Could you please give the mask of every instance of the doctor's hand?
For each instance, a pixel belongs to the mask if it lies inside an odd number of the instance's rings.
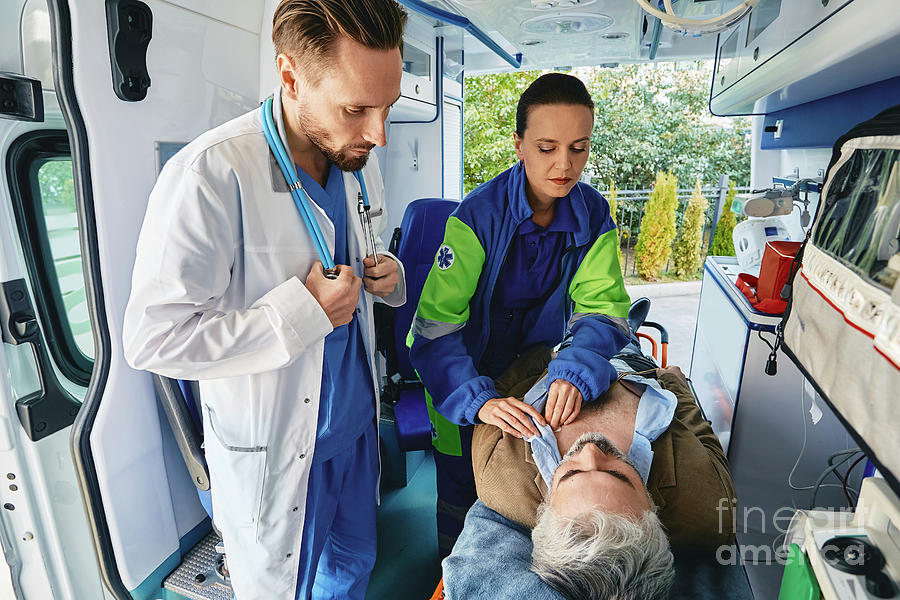
[[[513,397],[495,398],[487,401],[477,413],[478,418],[484,423],[493,425],[505,432],[519,438],[540,435],[539,431],[531,421],[529,416],[542,425],[546,425],[544,418],[530,405]]]
[[[347,265],[335,265],[338,272],[338,277],[332,280],[325,277],[321,261],[316,261],[306,279],[306,287],[323,309],[335,328],[346,324],[351,321],[359,299],[359,292],[362,285],[362,280],[353,274],[353,269]]]
[[[364,268],[364,282],[366,291],[376,296],[383,298],[391,294],[395,288],[399,280],[399,271],[397,263],[389,255],[378,254],[378,263],[376,266],[372,256],[368,256],[363,260]]]
[[[559,426],[568,424],[574,420],[580,412],[583,400],[580,392],[576,386],[563,379],[557,379],[550,386],[544,414],[546,419],[555,431]]]

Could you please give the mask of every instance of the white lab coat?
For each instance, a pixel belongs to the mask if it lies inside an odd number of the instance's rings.
[[[126,310],[123,335],[126,360],[136,369],[152,371],[169,377],[200,380],[206,457],[210,473],[215,521],[223,536],[234,590],[239,600],[293,600],[297,577],[309,471],[315,448],[325,336],[333,330],[327,315],[303,284],[318,255],[266,144],[259,108],[200,136],[167,162],[150,197],[138,245],[130,299]],[[350,266],[362,277],[366,243],[357,210],[358,183],[352,173],[344,173]],[[376,394],[379,388],[372,360],[374,349],[373,296],[362,290],[357,310]],[[384,211],[384,186],[374,154],[363,171],[373,214]],[[311,203],[332,256],[334,251],[334,227],[322,209]],[[405,302],[404,273],[400,266],[400,283],[384,302],[397,307]],[[280,96],[276,91],[274,111],[280,135],[285,142]],[[375,232],[383,230],[384,214],[373,217]],[[386,253],[379,239],[379,252]]]

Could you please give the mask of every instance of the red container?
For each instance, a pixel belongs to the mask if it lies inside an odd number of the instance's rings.
[[[763,256],[759,278],[743,273],[739,274],[737,281],[737,286],[758,311],[770,314],[782,314],[786,308],[787,302],[781,298],[781,292],[789,277],[793,261],[802,244],[801,242],[771,241],[766,244]]]

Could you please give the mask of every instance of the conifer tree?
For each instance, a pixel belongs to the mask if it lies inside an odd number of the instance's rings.
[[[676,235],[676,212],[678,207],[677,190],[677,178],[670,173],[658,172],[652,193],[645,207],[644,214],[641,220],[639,236],[635,251],[635,255],[638,274],[645,280],[653,280],[659,275],[660,271],[667,263],[672,251],[672,244]]]
[[[691,277],[696,274],[701,265],[702,259],[703,229],[705,222],[708,203],[701,190],[701,183],[697,179],[695,189],[689,201],[684,214],[680,235],[674,246],[673,253],[676,275],[681,278]]]
[[[708,252],[709,255],[718,256],[735,256],[735,251],[733,241],[733,231],[737,223],[735,215],[730,208],[736,194],[736,187],[733,179],[729,185],[729,189],[726,195],[725,204],[722,208],[722,213],[717,225],[713,239]]]
[[[610,211],[611,218],[618,228],[617,213],[617,203],[618,189],[613,181],[614,180],[609,180],[608,193],[606,198],[608,202]],[[618,236],[617,251],[620,268],[622,268],[623,260],[621,245],[621,230],[618,230]]]

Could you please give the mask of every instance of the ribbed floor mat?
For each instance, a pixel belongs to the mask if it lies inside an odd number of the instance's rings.
[[[216,567],[217,554],[215,548],[220,541],[219,537],[215,532],[211,532],[188,553],[180,566],[163,581],[163,588],[171,591],[192,600],[232,600],[233,596],[231,588],[217,572]]]

